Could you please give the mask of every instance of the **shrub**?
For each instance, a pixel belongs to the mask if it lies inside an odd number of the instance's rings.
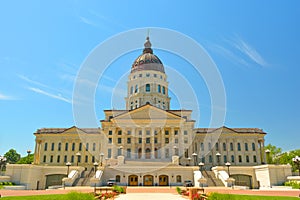
[[[290,186],[294,189],[300,189],[300,183],[296,181],[287,181],[289,182],[285,182],[284,185],[286,186]]]
[[[177,186],[176,189],[177,193],[181,195],[182,193],[182,192],[181,188]]]
[[[125,188],[120,186],[114,185],[113,187],[113,191],[117,193],[125,193]]]

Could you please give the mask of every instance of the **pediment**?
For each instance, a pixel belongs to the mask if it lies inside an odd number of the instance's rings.
[[[183,118],[177,115],[172,113],[158,108],[151,105],[146,105],[144,106],[143,106],[134,110],[129,111],[113,118],[112,121],[115,120],[119,121],[122,120],[183,120]]]
[[[81,129],[76,127],[77,126],[73,126],[69,128],[62,132],[62,134],[82,134],[87,133]]]
[[[238,133],[234,130],[225,126],[221,126],[223,127],[218,128],[213,131],[212,132],[212,133],[217,132],[221,132],[223,134],[234,134]]]

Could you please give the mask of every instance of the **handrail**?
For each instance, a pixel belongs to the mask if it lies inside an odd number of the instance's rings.
[[[218,186],[217,185],[215,181],[211,176],[208,172],[207,174],[207,172],[204,168],[204,172],[205,172],[207,177],[213,182],[214,186]]]
[[[85,176],[83,182],[82,180],[81,186],[85,185],[87,182],[89,178],[90,178],[94,168],[92,168],[89,173],[89,174]]]

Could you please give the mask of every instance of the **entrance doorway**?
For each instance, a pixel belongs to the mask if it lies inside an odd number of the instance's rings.
[[[53,174],[51,175],[46,175],[46,188],[50,187],[48,186],[62,185],[62,179],[67,176],[64,174],[65,175],[61,174]]]
[[[160,175],[159,178],[159,186],[168,186],[169,185],[168,176],[166,175]]]
[[[143,177],[144,181],[143,179],[144,185],[145,186],[153,186],[153,176],[151,175],[146,175]]]
[[[128,178],[128,185],[131,186],[138,186],[138,176],[136,175],[130,175]]]

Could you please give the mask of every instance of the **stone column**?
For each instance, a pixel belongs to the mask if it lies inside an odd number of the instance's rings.
[[[131,138],[132,142],[131,140],[132,146],[132,158],[135,159],[137,158],[136,152],[137,154],[136,148],[136,144],[137,140],[136,135],[136,129],[134,128],[133,127],[131,131],[132,133],[132,138],[131,136],[132,140]]]
[[[161,159],[165,159],[165,147],[166,149],[165,144],[165,140],[164,142],[165,136],[165,131],[164,128],[161,132]]]
[[[117,141],[116,140],[116,134],[117,136],[116,128],[113,128],[112,131],[112,137],[111,135],[112,139],[112,149],[111,147],[112,151],[112,159],[115,159],[117,154],[117,150],[116,147],[117,149],[116,145]]]
[[[145,138],[145,129],[143,126],[142,131],[142,148],[141,155],[142,153],[141,158],[141,159],[145,159],[145,141],[146,143]]]
[[[151,128],[151,133],[150,131],[151,139],[151,159],[155,159],[155,146],[154,142],[155,134],[154,135],[155,129],[153,128]]]

